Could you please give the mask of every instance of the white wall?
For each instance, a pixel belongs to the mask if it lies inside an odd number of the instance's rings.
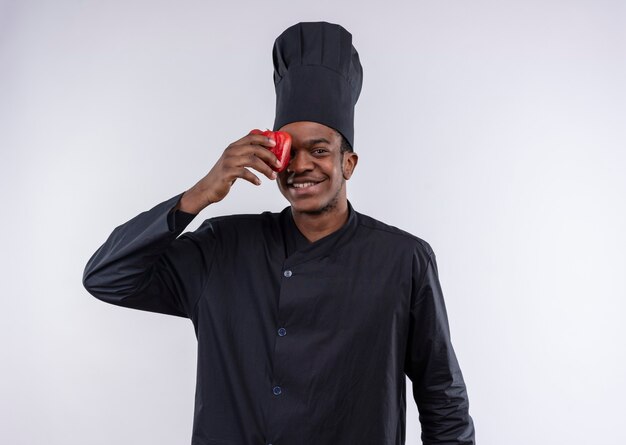
[[[20,1],[0,0],[0,172],[2,204],[0,310],[0,438],[11,445],[156,444],[189,443],[192,423],[196,343],[191,321],[107,305],[91,297],[81,286],[83,266],[116,225],[190,187],[207,172],[226,146],[254,128],[272,127],[274,107],[271,50],[275,36],[297,21],[323,20],[343,24],[352,34],[364,68],[363,92],[356,109],[355,147],[361,158],[348,192],[355,209],[423,237],[435,248],[455,346],[466,379],[479,445],[622,444],[626,370],[624,313],[626,254],[625,154],[626,140],[626,9],[620,0],[418,1],[404,2],[318,1],[299,4],[292,1]],[[259,189],[240,180],[227,200],[203,211],[189,227],[191,231],[210,215],[283,209],[287,203],[267,179]],[[419,425],[414,401],[409,401],[407,443],[419,444]]]

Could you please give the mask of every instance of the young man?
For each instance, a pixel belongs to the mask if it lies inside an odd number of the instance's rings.
[[[209,173],[186,192],[178,194],[116,228],[87,264],[82,282],[96,298],[123,306],[191,318],[198,338],[198,372],[192,445],[298,444],[395,445],[405,444],[405,374],[412,380],[425,444],[474,444],[474,432],[465,385],[451,344],[445,307],[433,251],[426,241],[355,211],[347,198],[346,186],[359,160],[353,149],[353,112],[362,85],[362,68],[348,32],[340,26],[323,22],[295,24],[280,35],[274,45],[274,78],[277,95],[277,111],[274,127],[292,135],[292,157],[286,169],[276,176],[270,166],[278,161],[268,148],[274,142],[262,135],[249,134],[228,146]],[[283,212],[215,217],[204,221],[195,232],[181,233],[202,208],[225,198],[236,179],[258,182],[250,167],[276,182],[290,205]]]

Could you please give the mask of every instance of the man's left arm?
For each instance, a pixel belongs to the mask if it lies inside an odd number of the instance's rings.
[[[424,445],[475,445],[473,421],[469,413],[469,402],[465,384],[451,341],[446,309],[439,280],[435,254],[431,252],[424,269],[425,260],[416,253],[413,259],[413,292],[411,300],[410,321],[405,371],[413,384],[413,394],[420,414],[419,417],[422,429],[422,440]]]

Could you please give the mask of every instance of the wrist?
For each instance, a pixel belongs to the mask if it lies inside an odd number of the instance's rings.
[[[206,207],[212,202],[201,199],[200,195],[195,193],[190,189],[183,194],[177,205],[175,209],[180,210],[184,212],[193,214],[197,214]]]

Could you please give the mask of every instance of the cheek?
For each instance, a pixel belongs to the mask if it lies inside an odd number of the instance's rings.
[[[277,186],[278,187],[280,191],[284,191],[287,187],[285,178],[279,175],[275,181]]]
[[[340,163],[338,169],[337,174],[339,177],[339,179],[343,180],[344,178],[344,174],[346,171],[347,163]]]

